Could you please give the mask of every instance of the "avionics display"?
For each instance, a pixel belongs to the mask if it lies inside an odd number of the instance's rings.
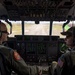
[[[36,49],[36,43],[34,42],[25,42],[25,47],[27,55],[28,54],[36,54],[36,51],[37,47]]]
[[[37,50],[38,54],[46,54],[46,47],[47,47],[45,42],[38,42],[37,45]]]
[[[59,53],[58,45],[58,41],[53,41],[47,44],[47,49],[48,53],[47,51],[48,55],[48,60],[49,62],[56,61],[58,58],[58,51]]]

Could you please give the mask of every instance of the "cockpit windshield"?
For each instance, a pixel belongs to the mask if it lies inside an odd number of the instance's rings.
[[[20,21],[10,21],[12,24],[12,34],[9,35],[9,37],[14,37],[16,35],[22,35],[22,29],[25,29],[24,30],[24,35],[50,35],[50,29],[51,25],[50,27],[50,21],[39,21],[37,25],[35,21],[24,21],[24,27],[22,28],[22,22]],[[56,21],[54,21],[52,25],[52,29],[51,34],[53,36],[57,36],[57,35],[61,37],[59,38],[64,38],[64,36],[63,36],[59,33],[63,31],[62,27],[63,25],[66,21],[60,21],[62,22]],[[71,22],[65,26],[64,29],[66,30],[71,27],[74,23],[75,22]],[[9,33],[10,31],[10,25],[9,27],[8,23],[5,22],[7,26],[8,30]],[[2,21],[4,22],[3,19]]]

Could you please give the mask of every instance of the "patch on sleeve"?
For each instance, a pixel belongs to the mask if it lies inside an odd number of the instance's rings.
[[[58,66],[62,67],[64,62],[60,59],[58,61]]]
[[[15,60],[20,60],[21,58],[19,54],[15,51],[14,52],[14,56]]]

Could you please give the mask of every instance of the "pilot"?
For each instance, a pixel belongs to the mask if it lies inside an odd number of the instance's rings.
[[[66,44],[68,48],[66,51],[66,53],[62,54],[58,60],[56,68],[54,71],[54,74],[52,75],[75,75],[75,27],[74,26],[70,28],[66,31],[60,33],[65,36],[66,36],[65,41]]]
[[[0,54],[2,54],[2,55],[5,61],[1,62],[4,63],[5,70],[4,71],[7,71],[5,72],[6,74],[3,74],[3,75],[11,75],[11,70],[17,73],[18,75],[40,75],[41,74],[41,71],[38,66],[28,66],[22,58],[17,52],[17,51],[3,45],[3,42],[7,41],[7,37],[8,37],[8,31],[7,31],[7,28],[5,24],[1,22],[0,24]],[[1,67],[1,64],[0,64]],[[2,56],[0,55],[0,56]],[[0,57],[1,58],[1,57]],[[3,73],[3,72],[2,73]]]

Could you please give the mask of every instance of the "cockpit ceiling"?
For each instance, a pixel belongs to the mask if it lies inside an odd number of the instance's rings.
[[[75,18],[75,1],[73,0],[0,0],[0,19],[4,19],[17,20],[22,20],[31,21],[29,20],[34,21],[51,21],[49,20],[54,21],[63,21],[69,19],[74,20]]]

